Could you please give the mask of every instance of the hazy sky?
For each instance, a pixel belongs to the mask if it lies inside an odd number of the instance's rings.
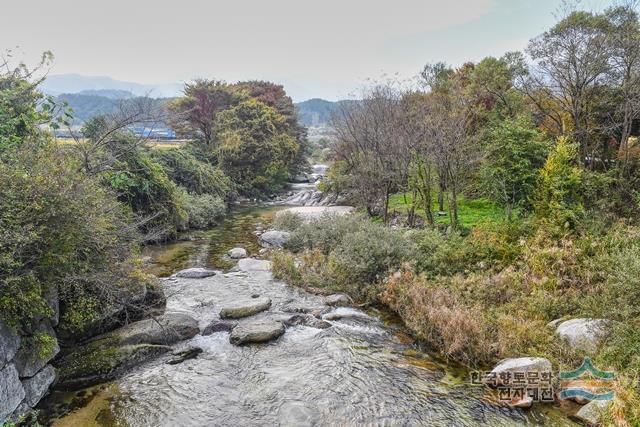
[[[4,2],[0,8],[0,50],[19,46],[22,56],[28,60],[44,50],[51,50],[56,58],[51,74],[74,73],[89,75],[106,75],[116,79],[146,83],[182,82],[195,77],[207,77],[235,81],[241,79],[264,79],[280,82],[297,100],[315,97],[334,99],[346,97],[368,79],[398,73],[403,78],[416,75],[426,62],[443,61],[456,65],[464,62],[523,48],[529,39],[552,25],[560,0],[318,0],[185,0],[178,1],[147,0],[32,0]],[[602,0],[583,1],[589,8],[602,8],[611,2]]]

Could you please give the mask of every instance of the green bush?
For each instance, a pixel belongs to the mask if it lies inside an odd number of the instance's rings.
[[[346,234],[355,232],[364,228],[369,224],[369,220],[363,216],[355,215],[343,215],[325,214],[320,217],[313,219],[300,225],[291,235],[285,247],[295,252],[301,251],[304,249],[319,249],[323,254],[327,255],[341,243]]]
[[[188,223],[190,228],[204,229],[218,224],[222,219],[226,212],[226,205],[223,199],[217,196],[206,194],[200,195],[185,193],[185,207],[188,217]]]
[[[36,144],[25,144],[21,147],[5,152],[0,162],[0,305],[0,315],[5,322],[19,329],[29,325],[31,319],[52,314],[44,297],[53,290],[58,290],[61,304],[61,328],[67,327],[69,318],[76,318],[80,327],[86,319],[99,317],[101,309],[116,301],[123,301],[130,286],[147,281],[135,263],[139,239],[128,210],[118,202],[114,193],[103,186],[100,178],[85,175],[73,157],[53,143],[41,141]],[[86,298],[98,301],[97,305],[84,307],[82,313],[74,314],[72,308],[75,300]]]
[[[156,150],[152,151],[154,157],[162,164],[167,175],[178,185],[185,188],[189,193],[198,194],[210,194],[226,200],[233,195],[233,184],[221,169],[213,167],[210,163],[198,159],[189,147],[182,147],[184,148],[165,150]]]
[[[276,215],[274,220],[271,225],[271,228],[278,230],[291,232],[295,231],[301,227],[305,222],[303,217],[297,214],[290,212],[284,211],[286,212],[280,212]]]
[[[148,240],[159,240],[174,236],[177,231],[185,227],[187,220],[187,215],[184,209],[182,197],[177,187],[166,174],[162,166],[147,154],[141,151],[133,150],[125,157],[116,162],[112,170],[105,173],[104,177],[109,186],[117,192],[119,200],[128,205],[139,218],[140,229],[146,234]]]

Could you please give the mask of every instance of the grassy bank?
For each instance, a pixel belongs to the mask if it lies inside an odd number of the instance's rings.
[[[326,287],[334,291],[347,292],[360,302],[386,305],[395,311],[416,336],[444,358],[471,366],[487,368],[506,357],[539,356],[551,359],[555,369],[573,368],[579,365],[584,355],[556,337],[546,323],[561,317],[609,318],[616,321],[606,341],[593,359],[600,368],[616,370],[620,376],[618,399],[610,411],[610,425],[636,425],[640,421],[637,379],[640,372],[639,293],[640,267],[640,229],[622,222],[612,224],[592,223],[573,233],[563,233],[532,218],[515,221],[484,221],[463,235],[456,232],[445,233],[435,230],[391,229],[362,217],[326,217],[306,224],[287,214],[276,219],[275,227],[293,231],[287,250],[272,254],[276,276],[298,286]]]

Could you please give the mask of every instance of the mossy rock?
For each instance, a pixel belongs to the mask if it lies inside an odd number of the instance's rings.
[[[58,369],[59,379],[59,387],[67,389],[74,389],[96,384],[116,378],[126,371],[147,360],[171,350],[170,346],[147,344],[142,344],[119,346],[117,340],[113,338],[104,338],[75,349],[57,361],[56,365]]]

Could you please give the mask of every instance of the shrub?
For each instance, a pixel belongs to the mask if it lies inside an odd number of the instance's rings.
[[[361,230],[346,234],[340,243],[330,254],[328,259],[331,278],[339,287],[348,291],[357,297],[367,300],[375,300],[377,291],[376,284],[380,282],[388,271],[399,267],[403,260],[407,259],[411,251],[411,247],[400,232],[381,225],[370,223]]]
[[[226,212],[226,204],[220,197],[208,194],[201,195],[185,193],[185,209],[187,213],[189,227],[201,229],[207,228],[218,224],[224,216]]]
[[[67,325],[71,307],[75,298],[84,297],[100,302],[92,307],[84,307],[82,320],[92,316],[111,303],[127,301],[126,294],[132,285],[147,280],[132,260],[137,256],[138,235],[134,227],[130,227],[131,215],[116,199],[115,194],[103,186],[99,178],[88,176],[81,172],[73,157],[52,143],[42,141],[5,152],[0,162],[0,264],[0,315],[6,323],[19,329],[29,325],[31,319],[52,314],[44,297],[56,288],[60,294],[61,310],[61,322],[59,329]]]
[[[286,245],[286,248],[296,252],[302,251],[304,249],[319,249],[323,254],[327,255],[341,243],[345,235],[360,230],[369,224],[369,220],[363,216],[355,215],[343,215],[325,214],[320,217],[316,218],[304,223],[295,230]]]
[[[165,172],[176,184],[185,188],[189,193],[198,194],[210,194],[226,200],[233,195],[233,184],[221,169],[214,167],[206,161],[199,160],[186,146],[182,148],[167,150],[156,150],[152,151],[153,155],[164,167]]]
[[[304,223],[304,218],[301,216],[291,212],[285,211],[283,212],[279,212],[272,223],[271,227],[277,230],[287,231],[291,232],[295,231],[301,227]]]

